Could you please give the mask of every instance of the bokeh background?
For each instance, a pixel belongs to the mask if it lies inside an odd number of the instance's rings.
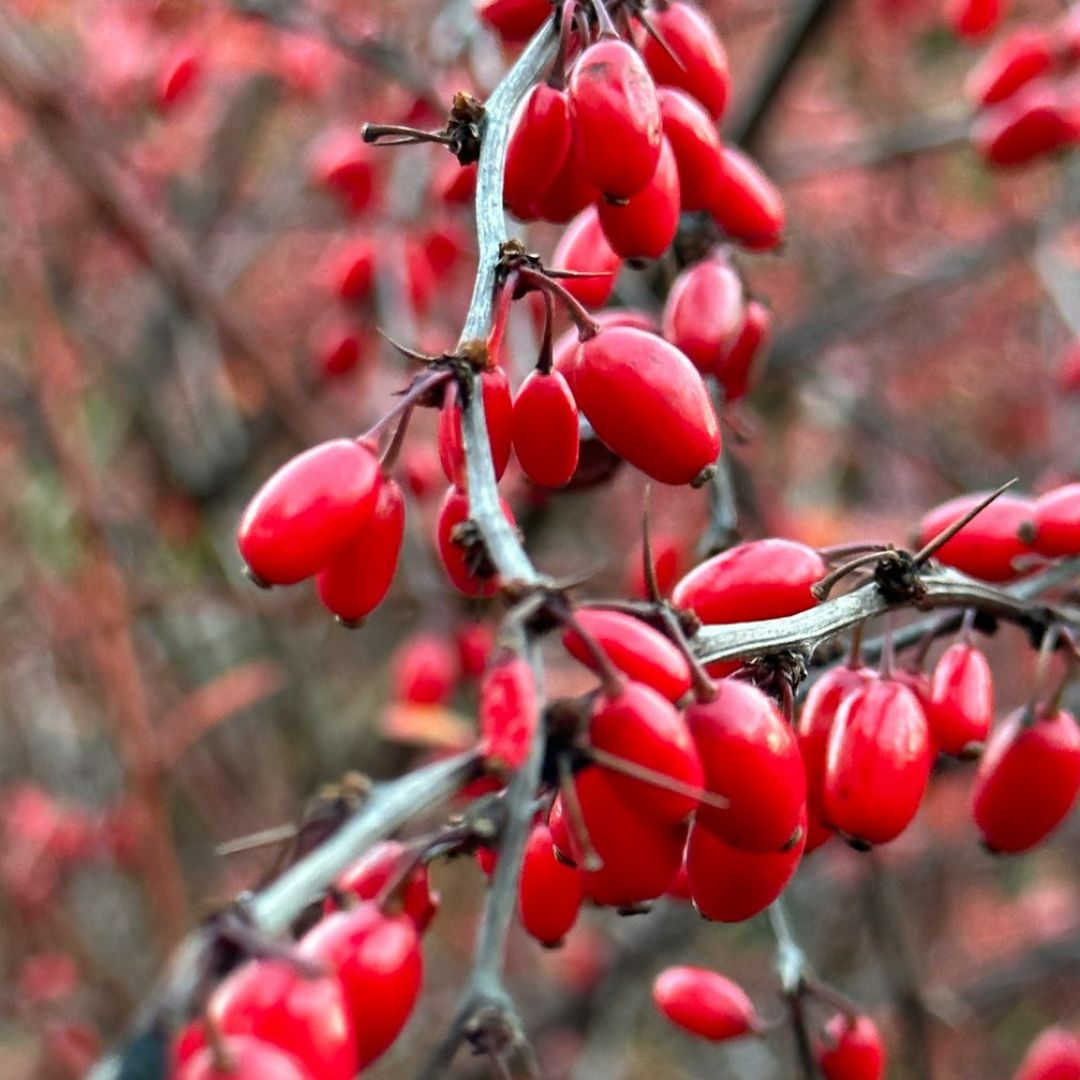
[[[424,710],[392,701],[394,652],[418,632],[454,643],[463,628],[496,627],[497,610],[465,604],[445,582],[432,549],[433,512],[442,489],[429,416],[417,423],[402,462],[410,491],[405,556],[390,598],[361,630],[337,627],[307,587],[261,593],[244,580],[232,537],[246,499],[280,462],[319,439],[362,431],[388,409],[410,368],[375,330],[434,353],[455,343],[475,267],[467,182],[438,146],[372,151],[375,184],[367,206],[350,210],[313,182],[312,160],[327,137],[371,119],[439,123],[429,102],[491,89],[507,59],[464,0],[128,0],[8,0],[0,10],[0,1056],[0,1076],[54,1080],[76,1077],[123,1029],[181,934],[216,904],[262,881],[281,853],[274,847],[222,854],[218,845],[296,820],[308,798],[352,769],[381,778],[472,739],[476,681],[464,673],[450,702]],[[855,540],[904,541],[923,510],[948,496],[1018,478],[1029,492],[1078,476],[1080,380],[1068,354],[1080,328],[1080,161],[1054,159],[1009,172],[991,172],[971,149],[964,79],[984,47],[949,35],[936,0],[836,2],[769,112],[752,149],[788,200],[789,237],[778,255],[735,257],[750,291],[772,307],[778,333],[756,389],[725,424],[743,536],[786,535],[823,545]],[[941,774],[909,834],[871,859],[833,843],[806,863],[789,894],[795,929],[820,972],[875,1013],[895,1050],[892,1077],[931,1076],[916,1037],[920,1028],[937,1078],[1006,1077],[1041,1026],[1080,1023],[1080,823],[1075,820],[1035,854],[1003,863],[981,853],[968,817],[969,765]],[[510,977],[551,1077],[790,1077],[788,1037],[725,1049],[691,1042],[652,1013],[648,985],[663,963],[691,959],[740,978],[767,1015],[780,1014],[768,925],[708,926],[674,902],[636,919],[591,911],[564,949],[549,953],[515,935]],[[504,484],[540,567],[606,595],[636,588],[643,479],[624,468],[605,485],[542,499],[512,470]],[[469,858],[434,867],[444,906],[426,942],[427,989],[409,1029],[373,1077],[409,1075],[447,1022],[467,966],[484,877]],[[793,10],[789,0],[708,2],[730,52],[736,113]],[[689,566],[707,521],[703,498],[688,491],[654,491],[654,529],[670,558]],[[1023,638],[1003,630],[989,645],[1003,709],[1026,698],[1034,666]],[[342,251],[359,239],[375,247],[373,291],[349,305],[331,287]],[[655,307],[664,267],[622,274],[618,301]],[[536,330],[524,309],[511,324],[512,352],[524,371],[535,356]],[[1054,19],[1062,4],[1017,0],[1007,25]],[[586,685],[553,651],[550,676],[556,692]],[[559,229],[530,226],[529,247],[549,256]]]

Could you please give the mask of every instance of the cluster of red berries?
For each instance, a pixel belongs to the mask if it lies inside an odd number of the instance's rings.
[[[439,897],[430,891],[426,869],[405,846],[390,840],[376,847],[341,876],[325,903],[323,917],[301,937],[295,949],[276,957],[251,959],[228,976],[210,995],[204,1014],[181,1031],[174,1042],[172,1080],[349,1080],[386,1052],[409,1019],[420,991],[424,969],[419,939],[438,909]]]
[[[681,966],[665,969],[653,983],[653,1000],[659,1011],[675,1025],[701,1038],[717,1041],[762,1034],[767,1030],[750,999],[738,984],[716,972],[696,967]],[[866,1015],[837,1013],[828,1020],[816,1047],[818,1063],[825,1080],[882,1080],[886,1065],[886,1052],[875,1023]]]
[[[982,580],[1001,583],[1015,580],[1047,560],[1080,554],[1080,484],[1070,483],[1049,491],[1036,499],[1010,494],[1001,494],[959,532],[935,551],[935,558],[940,562]],[[985,492],[954,498],[928,512],[919,523],[918,544],[923,546],[985,499]]]
[[[1080,140],[1080,13],[1074,6],[1047,29],[1023,24],[989,49],[967,78],[967,94],[979,111],[971,136],[977,149],[988,163],[998,166],[1018,166],[1077,145]]]

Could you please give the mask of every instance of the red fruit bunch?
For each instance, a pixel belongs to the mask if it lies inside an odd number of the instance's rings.
[[[1080,56],[1076,47],[1075,14],[1067,11],[1056,23],[1045,27],[1024,23],[992,45],[969,74],[965,91],[978,110],[972,131],[972,142],[987,164],[997,167],[1020,166],[1067,149],[1080,143],[1080,88],[1074,71]],[[1002,0],[960,0],[951,4],[954,28],[967,36],[980,37],[992,31],[1002,15]]]

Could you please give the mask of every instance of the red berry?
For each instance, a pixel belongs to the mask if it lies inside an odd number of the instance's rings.
[[[868,1016],[849,1017],[838,1013],[826,1025],[824,1043],[817,1048],[818,1059],[825,1080],[881,1080],[885,1073],[886,1057],[883,1042],[875,1024]]]
[[[365,238],[356,238],[337,250],[328,261],[324,272],[329,288],[335,295],[348,302],[359,302],[368,296],[374,283],[376,250],[373,242]]]
[[[550,266],[554,269],[597,274],[593,277],[559,279],[561,285],[586,307],[598,308],[609,302],[621,264],[621,258],[614,250],[605,235],[597,209],[590,205],[570,222],[553,254]]]
[[[257,960],[246,963],[222,982],[211,996],[207,1007],[208,1019],[226,1036],[247,1035],[279,1048],[296,1058],[318,1080],[352,1080],[357,1070],[357,1043],[351,1013],[341,981],[334,977],[307,978],[291,963],[281,960]]]
[[[986,109],[976,120],[972,130],[972,140],[977,150],[988,164],[1003,167],[1019,166],[1075,144],[1080,134],[1075,111],[1063,96],[1058,84],[1040,77],[1030,81],[1005,101]]]
[[[318,574],[316,582],[319,597],[325,607],[345,623],[358,623],[381,603],[392,583],[398,562],[404,533],[405,512],[403,494],[395,480],[383,478],[371,518],[358,538],[342,551]]]
[[[1032,26],[1022,26],[994,45],[970,72],[965,85],[967,95],[972,101],[984,106],[1002,102],[1031,80],[1047,72],[1055,62],[1054,48],[1044,32]]]
[[[356,1051],[359,1067],[363,1069],[386,1051],[405,1025],[415,1005],[422,981],[423,965],[416,929],[408,916],[385,916],[374,903],[367,902],[350,911],[325,916],[304,936],[299,946],[300,955],[326,965],[334,971],[344,992],[356,1034]]]
[[[699,822],[691,828],[686,853],[687,876],[693,902],[702,916],[710,920],[729,923],[745,921],[768,907],[783,891],[794,876],[802,856],[806,839],[805,818],[802,818],[798,842],[786,851],[754,852],[735,847]]]
[[[723,147],[721,154],[722,167],[717,180],[715,196],[709,208],[718,225],[730,237],[752,251],[768,250],[777,246],[780,242],[785,223],[785,210],[782,196],[773,183],[754,162],[741,152],[731,147]]]
[[[523,102],[517,113],[507,149],[504,185],[504,205],[520,221],[530,221],[538,217],[538,200],[554,182],[569,156],[572,136],[569,115],[569,105],[566,93],[545,84],[537,84]]]
[[[760,1028],[760,1022],[753,1004],[739,985],[716,972],[700,968],[681,966],[667,968],[658,975],[653,985],[653,999],[659,1011],[674,1024],[694,1034],[710,1040],[719,1041],[754,1033]]]
[[[946,21],[954,33],[960,36],[972,38],[981,37],[990,33],[999,25],[1004,13],[1004,0],[947,0],[945,10]]]
[[[843,665],[831,669],[822,674],[809,690],[796,725],[797,736],[806,778],[808,819],[810,828],[806,849],[807,855],[827,840],[832,833],[824,813],[824,786],[828,740],[837,713],[846,696],[877,675],[871,670]]]
[[[602,761],[600,765],[613,791],[637,814],[662,824],[674,824],[685,820],[697,806],[699,800],[684,789],[701,789],[703,782],[702,762],[686,724],[668,700],[644,684],[630,682],[618,693],[601,697],[596,704],[589,726],[589,743],[599,750],[677,781],[681,790],[671,791],[660,782],[628,775]]]
[[[745,396],[752,382],[756,381],[758,369],[768,350],[772,320],[770,310],[757,300],[751,299],[745,305],[743,322],[731,346],[720,355],[712,369],[712,373],[724,391],[725,401],[734,402]]]
[[[1033,517],[1034,505],[1030,499],[1005,494],[1000,496],[935,552],[934,558],[946,565],[987,581],[1008,581],[1020,575],[1013,562],[1031,551],[1018,536],[1021,526]],[[921,547],[962,516],[985,497],[985,492],[954,498],[927,513],[920,522],[918,543]]]
[[[261,582],[273,585],[293,584],[317,573],[354,540],[369,523],[378,498],[380,479],[379,461],[369,447],[346,438],[321,443],[287,462],[265,482],[248,505],[238,529],[238,550],[252,573]]]
[[[468,499],[465,493],[452,486],[448,490],[439,509],[436,531],[438,551],[445,570],[453,585],[465,595],[491,597],[497,588],[497,578],[477,572],[483,568],[477,564],[477,550],[468,544],[468,536],[461,535],[469,519]],[[515,524],[513,514],[504,500],[499,499],[503,513],[512,528]]]
[[[346,374],[355,368],[361,357],[362,347],[361,336],[353,320],[336,313],[328,318],[317,322],[312,331],[310,344],[311,360],[316,375],[326,378],[335,378]]]
[[[576,864],[581,873],[586,894],[597,904],[615,906],[627,906],[651,900],[664,894],[680,868],[687,832],[685,825],[660,826],[638,814],[616,794],[610,782],[610,773],[591,766],[578,773],[574,781],[591,847],[602,862],[600,870],[588,870],[585,866],[586,851],[568,821],[560,796],[555,800],[549,822],[555,846]]]
[[[806,801],[805,774],[795,735],[770,698],[749,683],[722,678],[716,685],[716,696],[712,701],[695,703],[688,708],[685,718],[701,756],[707,790],[728,800],[727,808],[702,805],[698,812],[698,821],[731,843],[750,851],[778,851],[793,841]]]
[[[824,792],[825,817],[832,825],[849,836],[865,843],[880,844],[896,838],[908,825],[916,813],[928,781],[932,755],[925,712],[911,689],[894,680],[873,680],[856,689],[842,702],[829,737]]]
[[[515,652],[506,652],[495,658],[482,680],[479,697],[479,721],[482,753],[488,762],[501,768],[513,770],[521,767],[528,757],[539,716],[535,682],[531,666]]]
[[[341,874],[335,883],[336,892],[362,900],[380,899],[391,878],[398,874],[404,862],[412,860],[408,849],[398,841],[388,840],[374,846]],[[439,894],[431,892],[428,870],[424,864],[418,864],[409,872],[400,889],[404,914],[410,918],[418,933],[423,933],[437,912],[440,902]],[[324,914],[330,914],[339,909],[336,901],[331,894],[324,903]]]
[[[191,44],[185,43],[173,49],[165,59],[157,75],[155,83],[155,103],[160,113],[167,113],[195,90],[202,73],[203,58],[200,50]]]
[[[346,208],[357,215],[371,203],[374,187],[374,171],[370,157],[370,149],[363,141],[359,133],[346,129],[330,131],[319,138],[311,150],[310,169],[313,181],[339,198]]]
[[[973,810],[975,822],[987,847],[996,852],[1011,853],[1025,851],[1039,843],[1063,821],[1071,809],[1080,791],[1080,729],[1071,713],[1062,709],[1050,716],[1031,716],[1029,710],[1019,709],[994,729],[978,768],[973,789]]]
[[[663,138],[660,156],[652,178],[624,203],[614,203],[604,200],[598,203],[599,218],[604,234],[614,250],[624,259],[638,259],[659,258],[674,240],[678,226],[680,209],[679,175],[669,140]]]
[[[643,683],[675,703],[689,691],[691,684],[689,663],[669,638],[634,616],[617,611],[583,608],[575,613],[577,622],[596,642],[616,667],[634,681]],[[568,628],[563,635],[563,644],[574,658],[596,671],[592,654],[574,629]]]
[[[651,537],[650,545],[657,588],[661,596],[667,596],[677,580],[684,561],[684,546],[678,537],[672,535],[656,534]],[[627,593],[633,598],[648,599],[648,591],[645,579],[643,556],[643,544],[639,542],[630,552],[625,576]]]
[[[513,446],[521,468],[532,482],[542,487],[559,488],[569,482],[577,467],[580,441],[577,403],[564,376],[556,370],[546,373],[534,369],[523,382],[513,403]]]
[[[572,382],[576,400],[598,436],[610,449],[653,478],[667,484],[689,484],[713,466],[720,451],[720,432],[708,394],[698,372],[682,353],[651,333],[628,327],[613,327],[580,345]]]
[[[223,1037],[217,1054],[205,1045],[180,1064],[172,1080],[315,1080],[315,1074],[304,1068],[300,1061],[266,1041],[245,1035]],[[219,1060],[226,1067],[218,1068]]]
[[[714,201],[718,177],[723,166],[720,138],[713,121],[709,115],[690,95],[672,87],[659,87],[658,92],[665,136],[669,141],[676,160],[682,211],[707,210]]]
[[[415,704],[439,704],[446,701],[453,691],[457,673],[456,655],[449,642],[439,635],[420,633],[407,640],[398,647],[392,663],[393,696],[395,700]]]
[[[672,598],[677,607],[690,609],[706,624],[724,624],[785,617],[809,609],[818,603],[809,589],[825,574],[825,564],[816,551],[798,542],[782,539],[767,539],[738,545],[707,560],[691,571],[674,588]]]
[[[574,925],[584,896],[582,878],[577,869],[567,866],[557,858],[549,828],[544,823],[533,826],[526,845],[519,884],[518,905],[519,916],[526,932],[548,947],[558,945]]]
[[[663,336],[682,351],[702,373],[710,372],[717,364],[720,357],[730,349],[743,324],[743,291],[741,279],[723,256],[714,256],[683,271],[675,280],[665,304],[662,320]]]
[[[663,9],[649,12],[651,21],[664,44],[650,36],[645,39],[643,53],[649,69],[659,83],[681,89],[698,100],[714,120],[720,119],[728,99],[730,79],[726,51],[712,24],[702,11],[688,3],[677,0]]]
[[[513,433],[513,404],[507,374],[500,366],[485,370],[481,376],[485,424],[487,428],[489,445],[497,479],[501,478],[509,462]],[[466,486],[466,469],[462,430],[462,409],[459,403],[459,389],[456,382],[447,387],[439,421],[438,438],[440,461],[447,479],[463,490]]]
[[[497,33],[506,43],[515,43],[524,41],[531,37],[551,15],[553,10],[550,0],[473,0],[473,8],[478,18]]]
[[[1031,547],[1041,555],[1052,557],[1069,556],[1080,554],[1080,484],[1073,483],[1052,490],[1035,501],[1033,515],[1034,536]]]
[[[938,751],[956,756],[979,746],[986,740],[993,717],[994,706],[993,677],[985,655],[974,646],[960,642],[949,647],[939,660],[932,675],[927,713],[932,741]]]
[[[455,638],[458,651],[459,667],[462,675],[467,678],[478,678],[483,674],[494,642],[494,636],[489,626],[479,622],[469,622],[461,625],[456,631]]]
[[[568,91],[576,160],[587,179],[606,195],[616,198],[628,198],[644,188],[656,170],[661,151],[662,123],[655,84],[643,61],[631,46],[620,40],[605,38],[586,48],[570,72]]]
[[[1051,1027],[1043,1031],[1030,1046],[1013,1080],[1080,1080],[1080,1037],[1060,1027]]]

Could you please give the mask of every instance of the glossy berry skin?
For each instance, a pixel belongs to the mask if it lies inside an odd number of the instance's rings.
[[[701,376],[681,352],[655,335],[631,327],[613,327],[580,345],[574,370],[573,389],[579,405],[599,437],[611,450],[654,479],[672,485],[691,483],[714,464],[720,451],[720,430]]]
[[[713,25],[704,13],[691,4],[677,0],[664,9],[650,12],[652,23],[667,45],[667,49],[651,36],[645,38],[643,53],[646,63],[658,83],[681,89],[699,101],[714,120],[719,120],[723,113],[729,96],[730,78],[726,51]]]
[[[441,562],[452,584],[461,592],[468,596],[481,597],[492,597],[498,588],[496,577],[485,577],[475,572],[476,568],[470,565],[468,548],[456,539],[459,527],[463,526],[469,519],[468,499],[465,493],[452,486],[447,492],[440,506],[436,528],[436,540]],[[513,515],[506,501],[500,499],[501,509],[512,528],[515,524]]]
[[[1032,520],[1034,535],[1031,546],[1037,553],[1052,558],[1080,554],[1080,484],[1073,483],[1052,490],[1035,501]]]
[[[643,621],[623,612],[584,608],[575,612],[576,620],[583,630],[594,639],[615,666],[632,680],[645,684],[672,702],[676,702],[691,689],[690,664],[670,639]],[[562,643],[569,653],[592,670],[596,670],[592,655],[575,629],[569,628],[563,632]]]
[[[547,947],[557,946],[575,924],[584,896],[581,876],[577,869],[567,866],[556,857],[550,829],[544,824],[538,824],[533,827],[527,841],[522,864],[518,895],[518,911],[521,922],[527,933]]]
[[[531,666],[515,652],[507,651],[496,656],[485,673],[480,688],[478,713],[481,749],[486,761],[495,767],[512,770],[522,767],[528,756],[539,715],[534,676]]]
[[[1027,710],[1021,709],[1014,712],[994,729],[978,768],[973,787],[973,815],[984,844],[993,852],[1012,853],[1026,851],[1040,842],[1065,819],[1075,802],[1080,788],[1080,730],[1074,717],[1066,710],[1028,722]]]
[[[742,326],[744,315],[743,282],[724,257],[715,256],[687,268],[678,275],[668,295],[662,315],[662,330],[664,337],[682,351],[702,373],[707,373],[713,369],[721,356],[731,347]]]
[[[565,224],[601,199],[601,193],[583,171],[572,148],[552,184],[537,199],[536,210],[540,219],[552,223]]]
[[[297,1059],[263,1040],[244,1035],[223,1037],[221,1047],[229,1068],[223,1069],[217,1067],[214,1053],[205,1045],[182,1063],[172,1075],[172,1080],[315,1080],[314,1076]]]
[[[569,116],[569,103],[565,92],[542,83],[535,86],[518,110],[507,150],[503,195],[506,208],[520,221],[532,221],[538,216],[538,199],[547,191],[561,171],[570,152],[572,134]]]
[[[753,1004],[739,985],[714,971],[688,966],[669,967],[659,974],[653,984],[653,1000],[658,1010],[673,1024],[703,1038],[720,1041],[753,1033],[758,1029],[759,1021]]]
[[[737,545],[703,562],[679,581],[673,590],[672,599],[676,606],[691,610],[705,623],[732,623],[785,617],[808,609],[818,603],[809,589],[825,574],[825,564],[816,551],[798,542],[774,538]]]
[[[508,43],[526,42],[552,14],[551,0],[473,0],[473,8],[479,20],[496,32],[502,40]]]
[[[849,1017],[839,1013],[832,1017],[826,1026],[823,1043],[817,1049],[818,1061],[825,1080],[881,1080],[885,1073],[886,1057],[884,1045],[877,1027],[868,1016]]]
[[[389,882],[411,858],[409,848],[396,840],[387,840],[375,845],[342,873],[334,884],[335,893],[361,900],[375,900],[380,898]],[[409,873],[399,888],[402,910],[420,934],[426,929],[437,912],[440,901],[439,895],[431,891],[427,866],[419,863]],[[330,914],[340,909],[333,893],[324,901],[324,914]]]
[[[400,553],[404,532],[405,517],[404,496],[395,480],[383,478],[371,517],[358,538],[341,551],[317,576],[316,583],[319,597],[324,606],[345,624],[357,624],[382,602],[392,584]]]
[[[643,683],[628,682],[619,693],[603,696],[597,701],[589,726],[589,744],[599,750],[673,779],[685,788],[701,789],[704,777],[701,758],[684,720],[668,700]],[[614,792],[637,814],[664,825],[682,822],[697,808],[698,799],[684,790],[672,791],[657,782],[631,777],[601,761],[600,767]]]
[[[826,819],[844,834],[862,843],[881,844],[896,838],[908,826],[915,815],[927,785],[932,757],[927,718],[913,691],[895,680],[872,680],[848,695],[840,706],[829,738],[824,788],[824,807]]]
[[[958,642],[949,647],[936,664],[931,679],[928,707],[926,711],[933,743],[938,751],[955,756],[961,756],[980,746],[987,739],[994,712],[993,678],[987,658],[980,650],[966,643]]]
[[[601,201],[598,205],[599,218],[604,234],[614,250],[624,259],[658,259],[673,241],[678,227],[680,208],[680,192],[678,170],[670,142],[664,137],[661,152],[652,178],[624,204]]]
[[[481,378],[485,423],[487,428],[489,445],[497,479],[501,478],[509,462],[513,436],[513,403],[507,374],[500,366],[483,371]],[[451,384],[447,389],[439,420],[438,441],[440,462],[447,479],[461,489],[466,488],[466,469],[462,430],[462,409],[459,401],[460,393],[457,384]]]
[[[1052,1027],[1045,1030],[1037,1037],[1028,1050],[1013,1080],[1078,1080],[1080,1076],[1080,1037],[1060,1027]]]
[[[1031,551],[1018,535],[1022,525],[1032,517],[1034,507],[1031,500],[1006,494],[1000,496],[933,554],[936,560],[978,578],[996,582],[1012,580],[1020,575],[1013,562]],[[918,542],[921,547],[986,497],[983,493],[955,497],[927,513],[919,524]]]
[[[716,194],[716,183],[723,165],[720,139],[713,120],[700,104],[688,94],[673,87],[660,86],[658,90],[665,139],[669,140],[675,158],[679,181],[681,209],[685,211],[704,210],[711,206]]]
[[[959,36],[970,38],[980,38],[992,32],[1000,22],[1004,14],[1005,0],[947,0],[945,7],[945,19],[952,31]]]
[[[574,781],[590,842],[603,864],[599,870],[586,870],[584,863],[586,853],[567,820],[560,795],[553,805],[549,824],[555,846],[579,868],[586,895],[599,905],[624,906],[644,902],[663,895],[679,871],[688,832],[685,826],[660,826],[637,813],[616,794],[610,782],[610,773],[591,765],[578,773]]]
[[[570,74],[568,91],[576,160],[584,176],[605,195],[615,198],[628,198],[644,188],[655,172],[661,154],[662,122],[655,84],[639,54],[626,42],[604,37],[581,53]]]
[[[756,300],[751,298],[745,305],[743,321],[735,338],[728,349],[718,357],[712,369],[712,373],[723,390],[725,401],[734,402],[744,397],[756,379],[756,375],[767,352],[771,335],[772,317],[768,307]]]
[[[1033,26],[1021,26],[994,45],[971,71],[965,83],[965,88],[968,98],[979,105],[987,106],[1002,102],[1030,81],[1046,73],[1055,63],[1054,50],[1046,34]]]
[[[577,356],[581,343],[577,327],[572,327],[556,339],[553,350],[553,368],[563,374],[572,390]],[[629,309],[597,312],[593,317],[602,330],[619,326],[633,327],[647,333],[658,333],[658,327],[654,319],[645,313]]]
[[[323,917],[302,939],[298,950],[302,956],[325,965],[334,971],[344,991],[356,1035],[356,1050],[359,1067],[364,1068],[383,1054],[394,1041],[411,1015],[421,988],[423,966],[418,937],[413,922],[406,915],[386,916],[374,902],[365,902],[352,910]]]
[[[702,916],[709,920],[728,923],[745,921],[767,908],[783,891],[794,876],[804,852],[806,829],[800,828],[800,838],[789,850],[760,853],[735,847],[697,821],[691,828],[686,853],[687,878],[693,902]]]
[[[369,447],[347,439],[339,439],[319,444],[287,462],[263,484],[246,509],[238,529],[238,548],[249,570],[262,584],[291,585],[317,573],[358,536],[370,519],[378,498],[380,479],[379,461]]]
[[[549,373],[534,369],[523,382],[513,403],[513,447],[521,468],[532,482],[542,487],[559,488],[568,483],[577,468],[580,444],[578,407],[566,379],[560,372],[554,370]]]
[[[447,700],[453,691],[457,673],[456,657],[451,644],[440,635],[432,633],[418,633],[405,641],[399,646],[393,658],[391,675],[393,699],[397,701],[423,705],[441,704]]]
[[[721,154],[722,167],[718,177],[714,198],[709,209],[720,228],[730,237],[751,251],[763,251],[772,249],[780,243],[786,220],[786,214],[782,196],[774,184],[750,158],[734,148],[724,147]]]
[[[1008,99],[985,110],[976,120],[972,130],[972,140],[976,149],[988,164],[1000,167],[1020,166],[1075,144],[1080,134],[1076,118],[1055,82],[1041,78],[1029,82]]]
[[[341,983],[334,977],[306,978],[290,963],[279,960],[258,960],[248,962],[228,976],[211,995],[207,1008],[209,1018],[224,1036],[247,1035],[279,1048],[296,1058],[313,1076],[327,1080],[352,1080],[357,1068],[356,1034],[350,1009]]]
[[[824,787],[828,741],[837,712],[846,696],[877,676],[872,670],[844,665],[825,671],[810,688],[796,723],[796,733],[806,778],[808,819],[810,832],[807,841],[807,855],[827,840],[833,831],[828,824],[824,809]]]
[[[567,270],[598,275],[593,277],[559,279],[560,284],[581,303],[590,308],[600,308],[610,299],[621,264],[620,256],[615,252],[604,233],[596,207],[589,206],[571,221],[553,253],[551,264],[553,269]]]
[[[731,843],[750,851],[766,852],[780,850],[792,841],[806,802],[805,773],[795,734],[779,713],[772,700],[752,684],[724,678],[716,683],[714,700],[695,703],[686,710],[686,721],[701,756],[707,790],[728,799],[728,807],[700,806],[697,821]]]

